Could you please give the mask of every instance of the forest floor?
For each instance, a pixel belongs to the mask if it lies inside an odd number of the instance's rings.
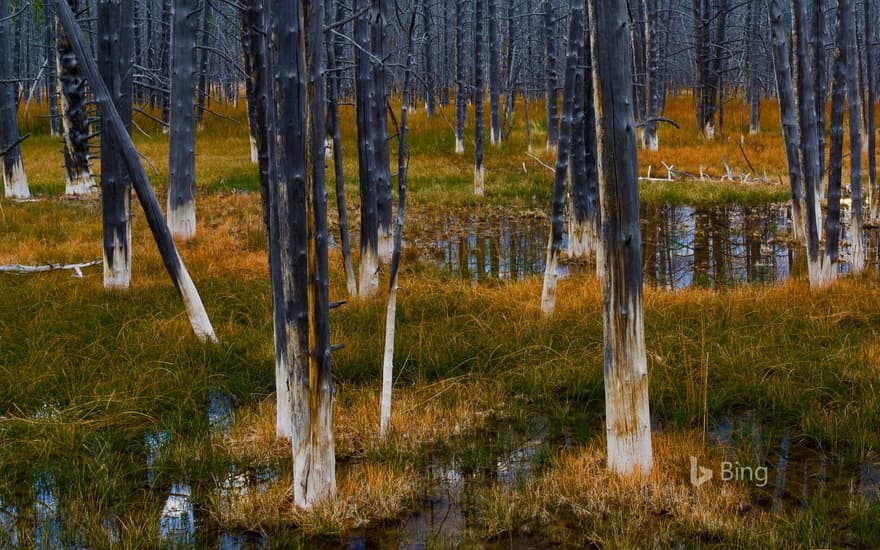
[[[213,119],[197,137],[199,235],[179,247],[221,341],[213,346],[196,340],[137,207],[134,214],[132,288],[126,292],[104,292],[99,267],[83,269],[83,279],[66,272],[0,276],[0,545],[73,546],[248,545],[321,547],[350,544],[512,547],[554,544],[599,546],[880,547],[880,397],[880,276],[846,277],[827,290],[811,292],[802,277],[779,284],[644,291],[655,466],[649,479],[622,483],[604,469],[601,290],[589,269],[561,278],[554,317],[546,321],[540,311],[541,278],[536,276],[478,284],[424,259],[419,239],[430,240],[437,210],[459,217],[505,211],[524,224],[546,223],[550,199],[550,173],[527,155],[521,126],[501,148],[487,147],[487,197],[473,198],[471,147],[460,157],[441,115],[428,120],[420,108],[412,118],[409,210],[398,306],[393,417],[388,439],[378,438],[379,381],[386,292],[371,300],[354,299],[331,314],[332,341],[346,344],[333,357],[339,498],[308,512],[293,510],[290,494],[290,447],[274,438],[272,315],[258,189],[244,128]],[[740,140],[740,133],[705,143],[694,131],[661,128],[659,153],[640,153],[641,174],[667,164],[692,174],[707,173],[713,181],[644,182],[643,204],[715,205],[785,202],[788,188],[775,182],[786,172],[775,105],[765,105],[763,132]],[[34,113],[22,123],[33,135],[22,152],[36,202],[0,202],[0,265],[89,261],[101,257],[100,202],[95,198],[65,199],[59,140],[45,135],[44,121]],[[157,194],[164,197],[167,139],[160,132],[136,142],[157,167]],[[742,152],[769,183],[721,182],[723,157],[734,168],[747,165]],[[356,154],[345,157],[352,242],[357,243]],[[347,299],[339,249],[331,250],[331,299]],[[691,457],[714,471],[714,479],[696,488],[690,482]],[[671,98],[667,116],[690,121],[691,98]],[[533,123],[534,153],[543,158],[541,127]],[[353,151],[353,129],[347,127],[346,151]],[[723,480],[726,461],[738,476]]]

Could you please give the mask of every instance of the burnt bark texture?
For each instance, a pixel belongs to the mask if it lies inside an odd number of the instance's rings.
[[[20,147],[18,143],[20,139],[17,117],[17,86],[12,70],[10,55],[0,55],[0,151],[4,152],[2,159],[2,177],[4,185],[4,196],[12,198],[26,198],[30,195],[23,167]],[[0,51],[9,53],[10,24],[8,8],[10,4],[5,0],[0,0]]]

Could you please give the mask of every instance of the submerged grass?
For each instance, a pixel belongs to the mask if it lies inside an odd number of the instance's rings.
[[[849,463],[873,460],[880,445],[880,402],[875,394],[880,375],[880,279],[875,275],[844,279],[825,291],[810,291],[805,281],[723,290],[645,291],[645,321],[653,414],[657,423],[657,472],[641,484],[622,483],[604,472],[601,289],[593,276],[574,275],[560,281],[554,319],[544,320],[539,309],[540,278],[479,287],[417,262],[418,250],[407,250],[400,279],[394,405],[390,438],[378,439],[378,392],[385,302],[356,300],[332,312],[332,341],[346,344],[334,357],[336,442],[340,468],[340,497],[310,514],[291,509],[289,445],[274,440],[272,316],[256,175],[242,128],[223,122],[199,133],[199,237],[179,246],[221,340],[215,347],[196,341],[139,211],[134,216],[132,289],[127,292],[104,292],[99,267],[86,269],[81,280],[64,271],[0,278],[0,543],[39,544],[44,538],[87,547],[173,544],[159,527],[168,495],[184,484],[190,488],[197,545],[216,545],[218,533],[258,531],[318,546],[363,525],[392,524],[424,499],[432,461],[454,458],[463,471],[484,473],[497,467],[498,457],[488,446],[517,447],[511,428],[541,418],[550,428],[531,477],[517,484],[490,479],[473,490],[467,543],[527,535],[542,541],[620,547],[655,545],[783,546],[792,539],[805,546],[877,545],[878,502],[832,492],[809,503],[802,512],[768,513],[748,486],[717,484],[691,491],[686,458],[750,457],[767,464],[775,454],[769,435],[760,446],[748,438],[736,439],[729,448],[703,444],[704,400],[708,427],[745,411],[770,431]],[[517,209],[542,224],[549,201],[549,172],[524,155],[521,130],[499,149],[487,150],[488,198],[478,202],[472,195],[470,157],[452,154],[452,140],[440,117],[430,120],[414,115],[410,182],[416,213],[448,208]],[[45,197],[37,203],[0,202],[0,263],[72,262],[100,258],[100,206],[96,199],[67,200]],[[697,204],[786,200],[782,186],[653,181],[642,186],[643,201]],[[38,135],[24,144],[25,163],[36,191],[57,196],[64,188],[57,139]],[[697,172],[692,160],[728,153],[697,140],[696,131],[661,129],[661,146],[680,169]],[[752,162],[780,174],[781,142],[772,121],[747,149]],[[160,134],[137,144],[157,164],[159,196],[163,197],[166,141]],[[237,409],[228,428],[208,422],[210,404],[216,395],[229,396]],[[331,252],[331,299],[345,299],[340,256]],[[428,216],[416,215],[406,230],[413,243],[433,230]],[[349,197],[356,197],[355,157],[346,156]],[[59,533],[46,533],[47,493]],[[684,113],[688,98],[670,102]]]

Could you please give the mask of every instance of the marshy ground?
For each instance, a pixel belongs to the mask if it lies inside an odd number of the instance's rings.
[[[784,157],[775,105],[766,105],[760,134],[743,138],[743,150],[759,173],[767,172],[770,183],[645,182],[641,190],[646,263],[645,318],[656,468],[648,480],[620,482],[604,470],[601,292],[589,262],[568,262],[552,320],[543,319],[539,305],[551,174],[526,155],[522,116],[505,145],[486,148],[487,197],[472,197],[472,147],[459,157],[442,115],[429,120],[420,109],[412,117],[408,213],[398,309],[392,430],[386,440],[378,439],[379,380],[385,300],[353,300],[331,313],[332,340],[346,345],[333,355],[339,498],[307,513],[291,508],[289,446],[274,439],[272,315],[256,170],[250,162],[246,128],[211,119],[197,137],[199,236],[179,246],[221,340],[217,346],[197,342],[137,207],[134,214],[132,288],[126,292],[104,292],[99,268],[86,268],[82,279],[65,272],[0,276],[0,546],[75,547],[248,547],[481,546],[490,548],[565,545],[612,547],[879,547],[880,543],[880,280],[875,269],[811,293],[785,221]],[[35,202],[0,201],[0,264],[88,261],[102,254],[99,199],[65,199],[61,146],[34,111],[21,124],[34,135],[22,147]],[[640,153],[641,172],[665,175],[661,162],[717,179],[725,173],[722,160],[746,172],[738,128],[712,142],[701,141],[695,130],[661,128],[659,153]],[[165,192],[167,138],[158,131],[136,143],[159,171],[152,179],[161,199]],[[344,127],[349,218],[355,244],[358,222],[354,131]],[[723,462],[767,470],[767,479],[722,480]],[[332,249],[331,300],[346,299],[341,254]],[[714,471],[714,479],[697,488],[690,484],[691,456]],[[667,116],[689,121],[692,97],[671,99]],[[545,160],[542,129],[533,123],[534,153]],[[869,234],[869,250],[879,255],[876,237]],[[226,112],[245,121],[243,108]]]

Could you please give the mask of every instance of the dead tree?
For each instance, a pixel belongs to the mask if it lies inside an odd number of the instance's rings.
[[[476,196],[484,196],[485,168],[483,164],[483,144],[484,140],[483,133],[483,95],[484,91],[483,72],[483,49],[482,45],[483,23],[483,0],[474,0],[474,89],[475,121],[475,145],[474,192]]]
[[[864,86],[866,93],[865,109],[868,121],[866,130],[867,144],[868,176],[868,190],[870,198],[870,220],[875,224],[880,222],[880,191],[877,187],[876,160],[876,123],[875,119],[876,101],[875,75],[873,69],[877,63],[874,51],[873,10],[874,3],[869,2],[865,4],[864,22],[865,48],[866,64],[869,69],[864,80]]]
[[[466,84],[464,68],[464,27],[465,23],[464,8],[464,0],[455,0],[455,47],[456,101],[455,151],[460,154],[464,152],[464,129],[467,112],[467,101]]]
[[[64,134],[64,156],[66,172],[66,183],[65,194],[70,195],[88,194],[95,191],[96,187],[90,165],[89,152],[89,129],[87,108],[86,86],[78,60],[71,48],[68,37],[59,24],[57,31],[57,68]],[[76,13],[78,9],[78,0],[70,0],[70,8]]]
[[[562,249],[565,202],[565,182],[569,168],[569,158],[571,150],[573,121],[575,114],[575,103],[583,100],[577,94],[576,76],[579,70],[580,53],[583,49],[584,37],[583,23],[584,19],[583,0],[574,0],[571,5],[569,16],[568,51],[566,57],[564,74],[562,114],[552,198],[551,228],[547,250],[541,304],[542,313],[547,317],[551,317],[555,306],[558,264]]]
[[[502,138],[500,110],[500,61],[498,19],[496,0],[487,0],[489,53],[489,84],[490,106],[490,144],[495,145],[500,144]]]
[[[545,65],[546,106],[547,150],[552,152],[556,150],[559,137],[558,100],[557,78],[556,45],[552,8],[549,0],[542,0],[542,6],[543,26]]]
[[[145,214],[146,219],[156,242],[166,268],[184,303],[192,327],[198,339],[216,342],[216,337],[199,295],[179,255],[169,230],[162,217],[161,209],[150,184],[137,151],[114,104],[111,96],[101,77],[96,64],[88,51],[72,10],[65,0],[56,0],[56,7],[59,24],[63,29],[72,53],[79,61],[83,71],[93,90],[104,132],[109,132],[116,143]]]
[[[9,54],[9,27],[10,23],[8,9],[10,4],[5,0],[0,0],[0,51],[6,53],[0,55],[0,157],[2,157],[2,171],[5,196],[11,198],[28,198],[30,194],[24,169],[19,144],[21,140],[17,120],[17,85],[12,71],[11,60]]]
[[[102,127],[101,138],[101,180],[103,235],[104,288],[128,289],[131,277],[131,230],[130,219],[131,187],[129,178],[115,140]],[[98,61],[102,77],[107,86],[113,102],[127,131],[131,130],[132,99],[133,31],[134,25],[132,0],[99,0],[97,14],[98,46]]]
[[[859,64],[859,54],[857,46],[855,4],[852,0],[839,0],[838,15],[841,19],[838,24],[843,32],[842,43],[838,47],[844,49],[846,61],[846,82],[849,126],[850,150],[851,221],[850,226],[851,258],[850,269],[852,273],[858,273],[863,269],[865,262],[865,249],[863,241],[863,230],[864,224],[863,211],[862,166],[862,140],[860,119],[861,111],[861,88],[859,80],[859,71],[855,69]],[[869,3],[865,2],[864,9],[870,10]],[[872,76],[869,70],[866,78],[871,80]],[[873,46],[866,41],[867,50]],[[846,9],[844,13],[839,12]]]
[[[652,466],[652,453],[642,295],[642,247],[640,230],[636,131],[633,111],[631,50],[627,28],[626,2],[621,1],[589,0],[598,143],[603,252],[599,261],[604,264],[602,280],[603,294],[604,353],[607,449],[609,469],[623,476],[650,474]]]
[[[802,241],[805,237],[806,226],[805,213],[805,198],[802,180],[799,154],[800,137],[789,56],[786,40],[786,34],[782,0],[767,0],[768,14],[771,36],[771,43],[776,80],[776,87],[789,176],[789,187],[791,192],[792,216],[792,227],[795,238]]]
[[[50,132],[52,136],[57,136],[61,134],[60,122],[58,114],[57,77],[56,71],[55,52],[56,47],[55,42],[56,33],[55,32],[54,11],[51,3],[44,3],[44,44],[46,55],[46,93],[49,106]]]
[[[376,180],[376,192],[378,227],[378,256],[384,262],[390,262],[393,246],[391,177],[390,173],[387,122],[387,99],[388,95],[387,84],[388,77],[385,64],[389,51],[386,43],[389,39],[390,21],[389,15],[391,2],[384,0],[373,0],[370,15],[372,50],[374,58],[379,61],[371,63],[374,92],[370,106],[371,123],[374,141],[373,152],[375,157],[370,176]]]
[[[170,110],[168,187],[167,206],[167,222],[173,236],[182,239],[192,239],[196,233],[195,188],[195,104],[196,80],[195,48],[197,4],[195,0],[174,0],[172,12],[171,55],[171,93]]]
[[[276,177],[275,184],[279,205],[281,266],[285,305],[287,348],[291,353],[288,376],[292,398],[293,493],[295,506],[309,508],[335,495],[335,462],[332,432],[332,388],[328,312],[327,237],[323,144],[324,140],[323,7],[322,1],[270,0],[270,46],[273,77]]]
[[[355,50],[356,109],[360,192],[361,205],[359,279],[358,287],[361,296],[370,297],[378,291],[378,227],[376,166],[377,154],[375,150],[378,130],[373,124],[373,111],[372,104],[377,93],[372,65],[376,62],[371,53],[371,31],[369,18],[373,9],[370,0],[358,0],[354,5],[354,11],[358,14],[354,23],[354,39],[358,46]]]

